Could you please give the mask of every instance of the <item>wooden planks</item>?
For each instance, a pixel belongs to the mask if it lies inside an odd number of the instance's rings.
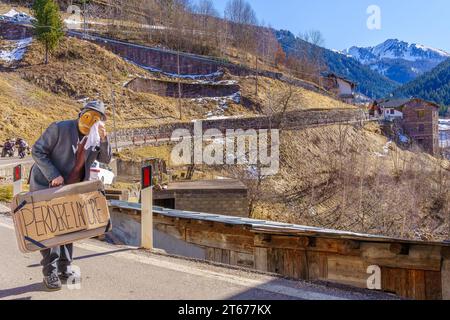
[[[369,278],[369,274],[367,274],[367,269],[369,265],[360,258],[359,257],[355,257],[336,255],[329,255],[327,258],[327,280],[333,282],[349,285],[361,288],[367,288],[367,279]]]
[[[308,237],[279,236],[275,236],[266,234],[256,234],[254,237],[254,243],[255,247],[266,247],[277,248],[290,249],[294,249],[306,248],[309,243]]]
[[[328,277],[328,265],[327,254],[318,252],[313,252],[309,251],[307,252],[308,272],[308,280],[326,280]]]
[[[267,252],[267,268],[269,272],[276,273],[292,278],[297,279],[308,279],[308,266],[307,262],[306,251],[302,250],[282,249],[278,249],[270,248]]]
[[[186,242],[202,246],[209,247],[224,249],[252,254],[253,254],[253,237],[245,235],[237,235],[229,233],[227,234],[217,232],[205,231],[199,231],[195,229],[186,228]]]
[[[441,280],[441,276],[440,272],[394,268],[382,267],[382,287],[384,291],[391,292],[401,296],[419,300],[437,300],[442,299]]]
[[[442,293],[442,298],[446,300],[450,300],[450,259],[444,259],[442,266],[441,272],[442,278],[441,277]]]
[[[249,226],[225,224],[225,223],[158,216],[155,220],[157,229],[187,242],[205,247],[207,254],[207,260],[227,264],[255,269],[266,272],[271,272],[295,279],[324,280],[363,288],[367,288],[367,268],[371,265],[380,266],[381,272],[382,291],[392,292],[401,296],[416,299],[450,299],[450,273],[449,250],[439,245],[388,242],[360,241],[353,239],[334,238],[315,236],[274,234],[253,230]]]
[[[267,248],[263,248],[255,247],[254,251],[255,269],[260,271],[267,272],[268,270],[268,250]]]
[[[242,252],[230,251],[230,264],[236,266],[250,268],[254,268],[254,258],[253,254],[246,253]]]
[[[385,244],[363,243],[361,246],[361,255],[367,263],[374,265],[396,268],[412,269],[421,270],[440,271],[441,265],[441,258],[440,247],[436,246],[418,246],[416,245],[409,247],[408,254],[397,254],[391,250],[390,244]]]
[[[425,273],[425,298],[428,300],[442,300],[443,298],[443,294],[441,278],[441,272],[437,272],[427,271]],[[450,286],[450,283],[446,284]]]
[[[227,250],[215,248],[207,248],[206,251],[206,259],[209,261],[226,264],[231,264],[230,261],[230,250]]]

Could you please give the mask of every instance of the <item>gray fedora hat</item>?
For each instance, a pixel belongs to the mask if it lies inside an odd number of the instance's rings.
[[[106,119],[106,110],[105,106],[103,102],[98,100],[93,100],[95,101],[90,101],[86,103],[80,113],[80,115],[81,115],[87,111],[90,110],[96,111],[100,113],[102,115],[103,119]]]

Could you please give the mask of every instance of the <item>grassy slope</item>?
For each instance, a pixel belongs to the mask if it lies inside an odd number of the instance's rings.
[[[109,106],[107,114],[112,115],[111,104],[111,89],[114,88],[118,123],[118,127],[131,127],[153,125],[157,123],[177,121],[179,113],[178,99],[164,98],[151,94],[134,92],[123,87],[125,82],[136,76],[147,76],[146,72],[92,43],[71,38],[65,38],[57,51],[53,53],[48,65],[42,64],[43,48],[35,40],[16,69],[2,73],[0,85],[1,116],[7,121],[2,124],[0,137],[20,135],[32,140],[38,136],[41,126],[45,127],[52,121],[75,116],[82,104],[76,101],[81,98],[102,99]],[[247,115],[256,114],[256,106],[266,106],[271,104],[274,109],[278,108],[278,103],[287,92],[287,85],[279,81],[260,77],[258,97],[254,95],[255,81],[252,77],[237,78],[231,77],[239,81],[242,87],[242,94],[250,104],[249,108],[231,103],[224,115]],[[289,109],[301,109],[313,107],[332,108],[344,108],[351,107],[335,100],[300,88],[293,88],[293,93]],[[217,110],[217,102],[212,101],[200,103],[189,99],[183,99],[182,104],[184,120],[203,118],[207,112]]]
[[[25,137],[33,141],[40,135],[41,129],[45,129],[50,123],[57,120],[76,116],[79,106],[71,100],[45,91],[31,84],[24,80],[16,73],[2,72],[0,79],[0,141],[4,141],[5,137]]]

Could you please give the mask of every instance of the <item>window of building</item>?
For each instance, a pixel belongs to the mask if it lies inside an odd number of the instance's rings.
[[[422,124],[420,124],[418,130],[421,134],[422,133],[425,131],[425,126]]]
[[[394,115],[395,114],[395,110],[391,109],[393,110],[390,110],[391,115]]]
[[[425,110],[418,110],[417,113],[418,118],[424,118],[425,116]]]

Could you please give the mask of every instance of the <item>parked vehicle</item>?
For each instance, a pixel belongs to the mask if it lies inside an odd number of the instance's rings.
[[[115,179],[115,175],[110,168],[106,165],[102,164],[97,161],[95,161],[92,165],[90,169],[90,180],[100,180],[106,185],[112,185]]]

